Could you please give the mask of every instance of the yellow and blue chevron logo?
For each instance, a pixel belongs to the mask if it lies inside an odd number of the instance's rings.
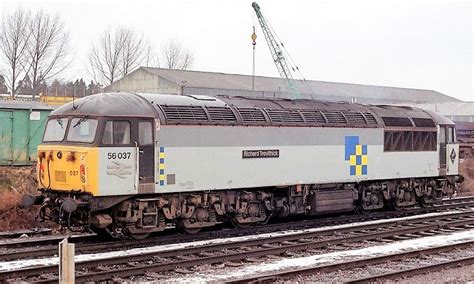
[[[350,175],[360,176],[361,175],[367,175],[368,159],[368,148],[366,144],[360,144],[359,140],[359,136],[345,136],[345,161],[349,161],[350,167]]]
[[[160,186],[164,186],[165,184],[165,148],[163,147],[159,147],[159,184]]]

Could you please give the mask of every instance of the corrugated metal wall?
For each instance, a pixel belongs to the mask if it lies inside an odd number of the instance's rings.
[[[41,140],[50,110],[7,109],[0,109],[0,165],[28,165],[34,163],[37,158],[37,147]]]

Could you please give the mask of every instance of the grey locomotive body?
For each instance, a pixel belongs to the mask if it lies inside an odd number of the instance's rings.
[[[271,217],[281,217],[296,214],[311,215],[352,210],[357,207],[367,210],[381,209],[388,206],[400,208],[420,203],[426,204],[438,201],[444,194],[454,191],[458,172],[458,146],[455,139],[454,123],[436,114],[409,107],[381,106],[323,102],[310,100],[289,100],[262,98],[183,96],[148,94],[112,93],[91,96],[60,108],[51,114],[51,120],[67,117],[82,118],[85,124],[96,121],[93,137],[89,142],[70,142],[66,136],[61,141],[45,142],[46,146],[69,146],[68,151],[74,151],[74,146],[95,149],[96,154],[87,156],[97,166],[85,170],[84,187],[54,183],[54,177],[50,177],[49,187],[40,186],[44,210],[54,214],[59,222],[69,221],[105,230],[114,235],[126,234],[141,238],[152,232],[163,230],[170,222],[191,233],[229,220],[238,227],[265,222]],[[45,147],[44,160],[56,153]],[[61,212],[60,203],[65,203],[70,212]],[[71,131],[75,127],[69,123],[65,132]]]

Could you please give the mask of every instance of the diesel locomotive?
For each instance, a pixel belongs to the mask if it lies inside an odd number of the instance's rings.
[[[225,222],[241,227],[267,222],[271,218],[299,215],[314,215],[359,210],[398,209],[437,202],[445,195],[455,191],[458,180],[459,146],[456,142],[455,127],[452,121],[438,114],[411,107],[341,103],[301,99],[288,99],[240,97],[122,93],[93,94],[60,107],[50,114],[41,144],[38,148],[38,196],[25,196],[24,205],[41,204],[41,216],[68,227],[88,228],[117,237],[142,238],[173,225],[190,233]]]

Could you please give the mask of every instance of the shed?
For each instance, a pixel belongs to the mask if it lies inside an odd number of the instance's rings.
[[[29,165],[36,161],[37,157],[36,153],[38,144],[41,142],[48,115],[54,109],[50,106],[47,106],[38,102],[32,101],[0,100],[0,165],[13,165],[18,166],[25,165]]]
[[[280,78],[260,76],[254,76],[254,85],[252,89],[252,76],[237,74],[157,68],[147,67],[140,67],[105,88],[105,92],[126,92],[197,95],[214,96],[220,95],[233,96],[279,98],[294,98],[355,102],[366,104],[385,104],[447,102],[459,102],[459,100],[436,91],[428,90],[368,85],[308,80],[304,81],[298,80],[291,80],[296,92],[289,92],[287,80]]]

